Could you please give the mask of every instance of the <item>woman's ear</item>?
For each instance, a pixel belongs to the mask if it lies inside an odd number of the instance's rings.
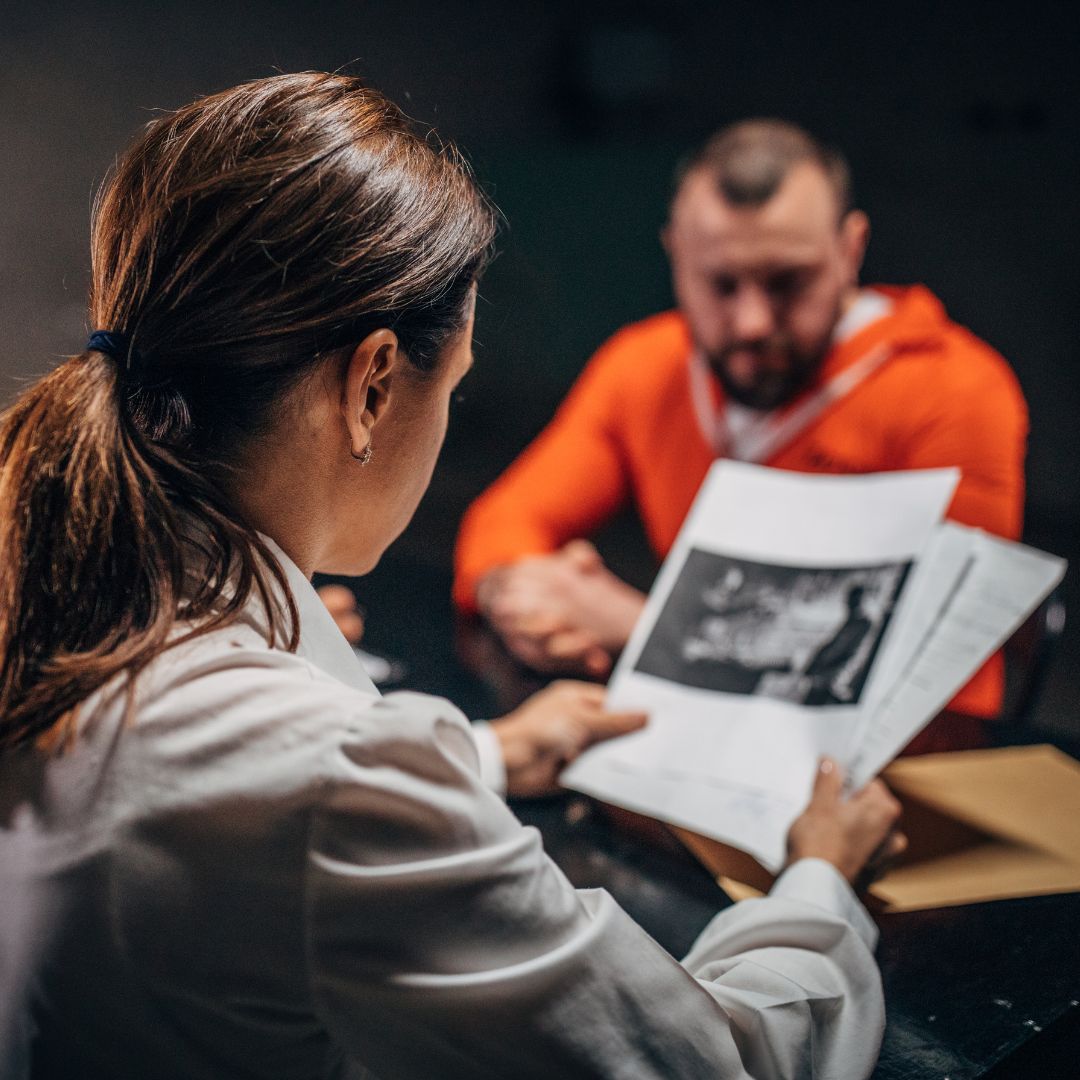
[[[373,430],[383,415],[388,404],[395,375],[405,357],[395,332],[383,327],[371,333],[356,346],[347,362],[343,383],[341,408],[349,439],[352,457],[362,458],[371,445]]]

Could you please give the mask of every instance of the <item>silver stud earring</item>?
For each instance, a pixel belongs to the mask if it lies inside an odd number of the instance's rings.
[[[370,442],[360,454],[350,451],[351,456],[358,461],[361,466],[366,466],[372,458],[373,454],[373,450]]]

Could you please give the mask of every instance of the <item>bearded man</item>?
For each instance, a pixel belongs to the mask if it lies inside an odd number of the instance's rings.
[[[678,308],[624,328],[599,349],[550,424],[498,481],[473,504],[463,521],[456,554],[455,600],[461,609],[484,615],[514,655],[536,669],[605,675],[645,603],[643,595],[613,575],[586,539],[629,501],[636,507],[657,558],[667,554],[709,466],[720,456],[803,472],[844,474],[956,466],[962,474],[948,517],[1010,539],[1020,536],[1028,414],[1019,385],[1002,356],[947,317],[942,305],[925,287],[860,286],[859,273],[869,235],[868,217],[853,206],[849,168],[842,156],[793,125],[773,119],[738,123],[715,134],[681,169],[663,238]],[[1000,710],[1003,681],[1000,657],[995,657],[953,701],[952,709],[969,717],[990,718]],[[979,738],[946,736],[946,744],[977,743]]]

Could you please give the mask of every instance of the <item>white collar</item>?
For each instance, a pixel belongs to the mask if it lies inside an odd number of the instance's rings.
[[[343,635],[307,577],[270,537],[260,534],[269,549],[279,562],[296,603],[300,622],[300,637],[296,654],[346,685],[366,693],[378,695],[378,691],[356,654]]]
[[[832,340],[834,344],[839,344],[854,336],[859,331],[889,314],[893,307],[893,302],[888,296],[869,287],[865,287],[859,290],[855,299],[835,326]]]

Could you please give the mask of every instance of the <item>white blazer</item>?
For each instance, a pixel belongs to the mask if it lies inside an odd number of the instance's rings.
[[[524,827],[481,780],[471,726],[447,701],[407,692],[380,698],[304,576],[281,555],[299,606],[303,636],[297,654],[267,647],[261,615],[252,607],[242,622],[164,654],[140,677],[135,722],[122,726],[123,700],[103,691],[86,704],[75,749],[47,760],[31,751],[4,761],[0,775],[0,1029],[5,1076],[219,1080],[226,1078],[545,1078],[865,1077],[873,1067],[884,1026],[872,924],[840,875],[826,863],[806,859],[784,873],[769,898],[737,904],[712,920],[681,965],[657,945],[602,890],[576,891],[544,853],[537,831]]]

